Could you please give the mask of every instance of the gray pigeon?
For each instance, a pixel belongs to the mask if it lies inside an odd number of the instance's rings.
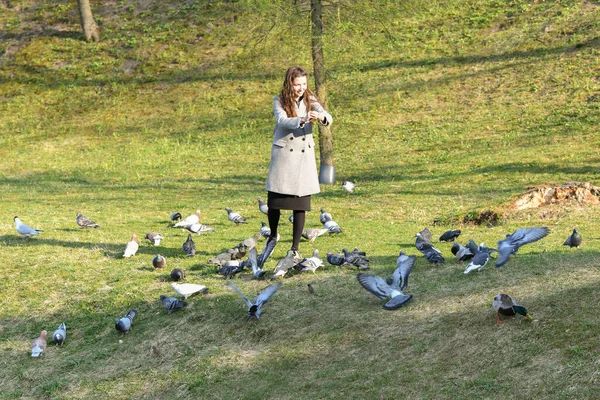
[[[453,245],[451,249],[452,254],[455,255],[456,259],[461,263],[466,260],[471,259],[474,255],[474,254],[468,247],[461,245],[455,240],[454,239]]]
[[[176,311],[180,310],[184,308],[189,304],[186,302],[178,299],[174,297],[168,297],[164,295],[160,295],[160,299],[162,303],[163,307],[167,312],[169,314],[175,311]]]
[[[59,326],[54,332],[52,336],[53,341],[58,345],[60,345],[64,344],[67,335],[66,330],[66,325],[63,321]]]
[[[275,294],[280,287],[283,282],[278,282],[274,284],[267,286],[256,298],[253,302],[248,299],[235,285],[232,281],[228,281],[228,285],[239,294],[246,303],[248,307],[247,320],[251,320],[253,318],[259,319],[262,312],[263,305],[267,303],[270,298]]]
[[[203,224],[199,223],[195,223],[185,227],[189,232],[195,233],[199,235],[204,232],[215,231],[213,227]]]
[[[318,229],[320,228],[307,228],[309,229],[304,229],[302,232],[302,237],[313,242],[314,242],[316,238],[330,231],[326,228]]]
[[[209,265],[210,264],[215,264],[219,266],[223,266],[228,261],[232,260],[232,255],[230,252],[226,251],[226,252],[219,253],[218,255],[208,260]]]
[[[175,212],[170,215],[170,220],[173,221],[177,221],[181,220],[182,216],[180,212]]]
[[[439,241],[441,241],[448,242],[453,241],[458,237],[460,236],[461,232],[461,230],[448,230],[440,236]]]
[[[427,227],[422,230],[423,231],[418,232],[418,236],[416,237],[419,237],[426,241],[426,242],[431,243],[432,239],[432,234],[428,227]]]
[[[580,233],[578,232],[577,228],[574,228],[572,233],[566,240],[563,244],[564,245],[569,246],[571,250],[575,246],[578,250],[582,242],[582,237]]]
[[[328,230],[329,234],[340,234],[342,233],[342,229],[340,227],[337,222],[336,222],[331,219],[327,219],[323,224],[324,228]]]
[[[258,205],[259,211],[266,215],[268,215],[268,205],[262,199],[258,199]]]
[[[127,334],[131,328],[133,319],[136,315],[137,311],[135,309],[131,309],[123,318],[115,320],[115,328],[119,331],[125,333],[123,334]]]
[[[364,252],[359,252],[356,247],[353,252],[349,252],[347,249],[343,249],[342,252],[344,255],[345,263],[355,267],[360,268],[364,270],[369,270],[368,260]]]
[[[517,254],[519,248],[523,245],[537,241],[548,235],[549,231],[548,227],[537,227],[535,228],[522,228],[517,230],[512,234],[507,234],[505,239],[498,242],[497,249],[499,256],[495,263],[496,267],[501,267],[507,262],[512,254]]]
[[[330,213],[329,213],[323,208],[321,208],[320,211],[321,211],[320,216],[320,221],[323,225],[327,220],[331,220],[333,219]]]
[[[412,295],[405,295],[402,291],[406,289],[409,275],[413,267],[416,260],[416,256],[408,256],[402,257],[403,254],[401,253],[397,266],[392,276],[392,283],[388,284],[382,277],[359,273],[357,279],[363,288],[382,299],[391,299],[382,306],[387,310],[393,310],[399,308],[407,303],[412,299]]]
[[[289,222],[293,224],[294,218],[294,217],[293,213],[289,215],[288,220]]]
[[[219,268],[218,273],[226,278],[232,278],[237,274],[243,271],[244,267],[243,263],[242,265],[238,260],[231,260],[227,262],[223,266]]]
[[[237,225],[240,224],[245,224],[247,223],[246,219],[239,214],[228,207],[225,208],[226,212],[227,210],[229,220]]]
[[[154,246],[158,246],[160,245],[160,241],[165,238],[159,233],[157,232],[150,232],[146,234],[144,238],[150,241]]]
[[[185,274],[184,270],[177,268],[175,269],[173,269],[170,274],[171,279],[176,282],[184,279],[185,278]]]
[[[165,257],[159,254],[157,254],[152,260],[153,267],[156,269],[163,268],[164,268],[166,264],[166,260]]]
[[[187,238],[186,242],[183,243],[182,248],[189,258],[195,256],[196,250],[196,245],[192,238],[191,234],[188,234],[188,238]]]
[[[92,220],[89,218],[85,216],[80,213],[76,213],[76,222],[79,227],[83,229],[92,228],[99,228],[100,226]]]
[[[468,244],[467,242],[466,247],[474,254],[475,254],[479,251],[479,247],[475,242],[473,239],[469,239]]]
[[[41,230],[35,229],[30,227],[30,226],[25,225],[17,216],[14,217],[15,225],[16,229],[19,234],[27,239],[32,236],[39,235],[40,232],[44,232]]]
[[[271,281],[281,277],[286,276],[287,272],[291,270],[295,264],[294,257],[294,250],[289,250],[284,258],[281,259],[277,264],[274,270],[274,274],[271,277]]]
[[[245,250],[248,251],[254,248],[255,248],[259,241],[261,236],[260,232],[256,232],[252,237],[246,239],[239,244],[247,249]]]
[[[259,233],[260,231],[261,236],[267,238],[269,237],[271,233],[271,229],[270,229],[265,221],[261,221],[261,227]]]
[[[330,265],[340,266],[343,265],[346,261],[344,255],[345,254],[336,254],[329,252],[327,252],[327,256],[326,258]]]
[[[323,261],[319,258],[318,253],[319,255],[318,249],[315,249],[311,257],[303,259],[294,265],[294,268],[303,273],[310,271],[314,273],[319,267],[323,266]]]
[[[470,272],[483,270],[490,258],[490,254],[496,251],[495,249],[491,249],[486,247],[482,242],[478,248],[478,252],[472,257],[471,262],[467,266],[464,272],[465,275],[470,273]]]

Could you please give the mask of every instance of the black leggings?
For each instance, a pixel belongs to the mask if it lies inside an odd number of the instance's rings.
[[[292,249],[298,250],[301,236],[304,228],[305,223],[306,213],[304,210],[293,210],[293,238]],[[279,209],[268,208],[268,216],[269,226],[271,230],[271,237],[276,238],[277,236],[277,230],[281,213]]]

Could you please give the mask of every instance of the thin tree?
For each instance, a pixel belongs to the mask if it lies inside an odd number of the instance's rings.
[[[85,37],[88,42],[92,40],[98,42],[100,39],[99,29],[93,17],[90,5],[89,0],[78,0],[79,11],[83,33]]]

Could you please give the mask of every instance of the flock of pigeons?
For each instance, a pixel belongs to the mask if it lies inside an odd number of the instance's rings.
[[[465,246],[455,240],[461,235],[461,230],[449,230],[439,237],[439,242],[453,242],[451,252],[461,264],[468,261],[464,274],[483,270],[489,261],[492,253],[497,251],[496,267],[501,267],[524,245],[537,241],[548,235],[549,230],[545,227],[520,228],[497,243],[497,249],[489,248],[483,243],[477,246],[471,238]],[[227,279],[232,278],[246,269],[250,271],[254,279],[265,279],[264,264],[273,252],[279,238],[270,238],[270,230],[263,220],[259,232],[230,249],[210,259],[209,263],[217,265],[219,273]],[[415,264],[416,256],[408,256],[401,250],[392,276],[384,278],[362,272],[358,273],[357,280],[362,287],[384,301],[383,308],[389,310],[400,308],[411,300],[413,296],[404,294],[408,284],[408,278]],[[171,296],[159,295],[162,306],[168,314],[185,308],[188,304],[185,300],[192,295],[209,292],[207,286],[191,283],[177,283],[185,278],[185,271],[177,268],[171,271],[171,286],[184,300]],[[309,258],[300,258],[290,250],[277,264],[269,279],[276,280],[294,271],[302,273],[315,271],[324,264],[316,249]],[[186,229],[190,232],[181,249],[190,257],[195,256],[196,248],[191,233],[199,234],[215,230],[211,227],[200,223],[200,209],[184,219],[179,212],[171,214],[172,227]],[[252,301],[241,292],[232,281],[228,280],[228,286],[239,294],[248,307],[247,320],[260,319],[262,308],[281,287],[281,281],[269,285]],[[355,248],[352,252],[344,248],[340,254],[328,252],[326,258],[329,264],[336,266],[346,265],[355,267],[362,271],[369,270],[369,262],[366,253]],[[431,230],[426,228],[416,234],[415,248],[433,265],[446,263],[442,252],[433,246]],[[501,322],[500,315],[521,315],[531,318],[526,309],[518,305],[512,297],[507,294],[500,293],[494,298],[493,307],[497,313],[497,321]],[[320,220],[324,228],[307,228],[301,236],[312,242],[323,234],[341,234],[342,230],[325,209],[321,209]],[[126,335],[131,328],[137,311],[132,308],[126,315],[115,320],[115,329]],[[27,226],[15,215],[15,226],[18,233],[27,239],[44,231]],[[45,351],[47,331],[43,330],[32,344],[32,357],[39,357]],[[61,346],[67,338],[66,325],[63,321],[53,334],[52,341]],[[125,247],[122,257],[127,258],[135,255],[139,247],[135,233]],[[85,229],[100,227],[92,220],[78,212],[76,219],[78,226]],[[576,228],[563,244],[572,248],[581,246],[582,238]],[[228,220],[237,225],[247,223],[246,219],[238,213],[227,207]],[[150,232],[144,236],[153,246],[159,246],[163,236],[157,232]],[[158,253],[151,261],[156,270],[166,267],[166,258]],[[258,255],[257,246],[261,236],[268,238],[262,252]],[[268,207],[260,198],[258,202],[260,212],[267,214]],[[309,292],[314,293],[314,289],[308,284]]]

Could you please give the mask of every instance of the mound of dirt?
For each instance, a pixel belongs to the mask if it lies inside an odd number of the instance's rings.
[[[530,188],[513,203],[513,207],[518,210],[522,210],[534,208],[549,204],[553,204],[564,201],[575,201],[584,204],[600,204],[600,187],[594,186],[587,182],[571,182],[560,186],[539,186]]]

